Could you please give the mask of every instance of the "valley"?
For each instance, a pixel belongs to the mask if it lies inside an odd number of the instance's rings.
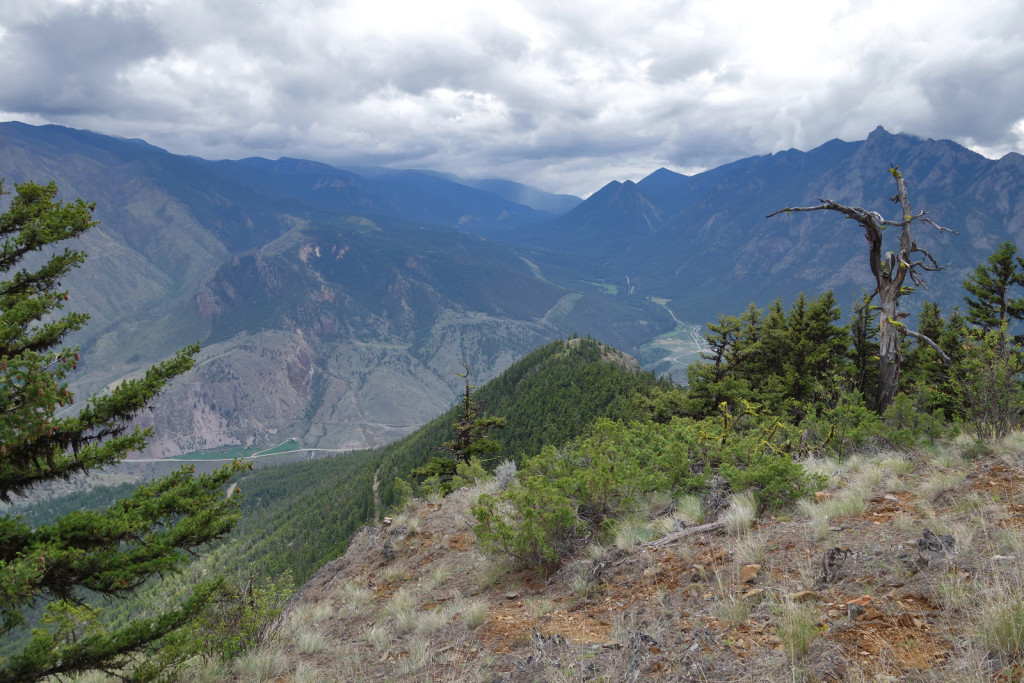
[[[656,297],[651,297],[653,302],[664,307],[676,324],[675,329],[657,337],[641,347],[641,354],[645,357],[658,355],[662,356],[651,369],[663,375],[671,375],[676,382],[685,383],[686,369],[690,364],[702,358],[702,353],[710,350],[702,336],[702,325],[690,323],[679,320],[669,306],[670,300]]]

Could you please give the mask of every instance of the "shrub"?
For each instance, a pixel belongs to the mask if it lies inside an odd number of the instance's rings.
[[[224,585],[191,625],[177,634],[167,646],[171,648],[179,647],[191,654],[206,657],[220,657],[224,662],[257,648],[265,638],[268,629],[281,613],[285,603],[294,589],[290,572],[286,572],[276,581],[256,582],[252,576],[236,585]]]
[[[909,449],[917,445],[923,440],[933,442],[941,436],[945,428],[945,420],[941,410],[937,409],[932,413],[925,412],[908,394],[898,394],[885,412],[884,420],[888,427],[884,434],[884,439],[896,448]]]
[[[977,334],[968,344],[966,354],[955,374],[953,383],[962,414],[978,438],[1003,438],[1022,423],[1024,415],[1024,386],[1021,381],[1024,374],[1024,365],[1019,348],[1010,345],[1005,326],[1000,330],[994,330],[982,336]]]
[[[616,528],[610,521],[641,510],[652,491],[673,491],[680,497],[703,490],[714,475],[721,474],[733,492],[749,491],[752,506],[779,507],[821,486],[823,477],[806,473],[789,455],[792,427],[775,421],[762,421],[750,411],[744,416],[747,426],[739,430],[729,412],[723,409],[721,419],[699,421],[675,418],[668,423],[621,423],[598,419],[589,437],[560,450],[550,447],[524,462],[516,483],[497,496],[481,495],[472,511],[478,522],[474,529],[484,548],[511,557],[521,567],[551,566],[601,532]],[[689,511],[695,519],[701,516],[699,509]]]
[[[517,470],[516,462],[512,461],[504,461],[496,468],[495,473],[496,487],[498,491],[502,491],[506,489],[515,482]]]

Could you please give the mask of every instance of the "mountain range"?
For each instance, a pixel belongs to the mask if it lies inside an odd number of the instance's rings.
[[[0,123],[0,173],[7,183],[56,180],[63,197],[95,201],[98,224],[81,242],[90,259],[67,281],[72,309],[90,312],[91,322],[73,341],[84,349],[76,391],[97,392],[199,338],[204,347],[197,369],[170,388],[152,415],[159,434],[149,451],[159,455],[296,438],[306,447],[355,448],[379,445],[411,431],[450,406],[460,388],[461,361],[471,365],[474,382],[489,379],[531,349],[557,337],[586,333],[632,353],[675,326],[671,313],[654,302],[668,299],[675,318],[697,324],[755,303],[833,288],[843,305],[872,285],[860,228],[826,212],[764,218],[779,207],[813,205],[819,196],[891,214],[889,165],[898,165],[908,180],[913,204],[959,235],[918,230],[916,238],[950,269],[932,274],[925,296],[948,308],[960,302],[963,277],[1006,239],[1024,245],[1024,158],[1014,153],[992,161],[949,141],[926,140],[876,129],[862,142],[831,141],[807,153],[793,150],[744,159],[690,177],[659,168],[640,182],[611,182],[584,201],[501,180],[467,180],[431,171],[336,167],[301,159],[214,161],[176,155],[146,143],[54,126]]]

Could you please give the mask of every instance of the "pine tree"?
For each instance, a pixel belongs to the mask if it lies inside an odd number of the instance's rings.
[[[460,418],[453,426],[455,434],[453,439],[444,443],[443,447],[453,453],[458,462],[468,463],[473,457],[499,451],[501,445],[487,435],[493,429],[502,429],[507,425],[504,417],[483,416],[481,407],[472,395],[472,390],[477,388],[469,383],[469,366],[463,361],[465,373],[455,373],[464,380],[465,386]]]
[[[54,524],[32,528],[17,517],[0,517],[0,639],[27,624],[26,612],[41,604],[47,605],[40,628],[33,630],[30,644],[21,652],[0,663],[0,681],[25,681],[92,670],[116,671],[132,664],[132,657],[195,616],[217,584],[200,584],[184,604],[153,618],[140,618],[109,632],[101,623],[98,609],[85,604],[87,596],[126,597],[152,576],[179,568],[197,548],[229,531],[237,518],[238,497],[226,498],[221,486],[242,466],[237,462],[210,475],[194,476],[188,468],[137,489],[131,496],[102,511],[77,511],[59,518]],[[0,329],[0,500],[7,502],[41,484],[117,463],[128,453],[143,448],[150,433],[137,427],[129,431],[131,418],[149,404],[169,380],[191,368],[199,345],[188,347],[169,360],[151,367],[141,379],[126,381],[108,393],[91,397],[75,411],[68,406],[76,402],[65,381],[78,364],[79,350],[62,345],[66,336],[86,324],[86,314],[60,312],[70,295],[61,288],[61,279],[85,260],[84,252],[53,246],[79,236],[92,227],[93,206],[80,200],[67,204],[56,200],[56,185],[18,184],[8,211],[0,216]],[[29,259],[25,257],[42,251],[42,258]]]
[[[969,295],[964,297],[967,307],[967,321],[979,327],[983,333],[1000,329],[1003,324],[1012,325],[1016,321],[1024,320],[1024,297],[1013,298],[1011,289],[1015,286],[1024,286],[1024,259],[1016,255],[1017,250],[1012,242],[1007,241],[1000,245],[989,258],[987,264],[979,264],[973,273],[969,275],[963,284]]]

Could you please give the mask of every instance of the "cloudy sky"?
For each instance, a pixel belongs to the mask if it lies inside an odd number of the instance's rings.
[[[296,156],[330,162],[441,169],[469,177],[507,177],[552,191],[588,195],[611,179],[640,178],[662,165],[687,174],[739,158],[791,148],[810,149],[832,138],[861,140],[877,125],[923,137],[950,138],[992,157],[1024,149],[1024,4],[1017,0],[831,1],[488,0],[0,0],[0,119],[55,123],[150,141],[173,152],[216,158]]]

